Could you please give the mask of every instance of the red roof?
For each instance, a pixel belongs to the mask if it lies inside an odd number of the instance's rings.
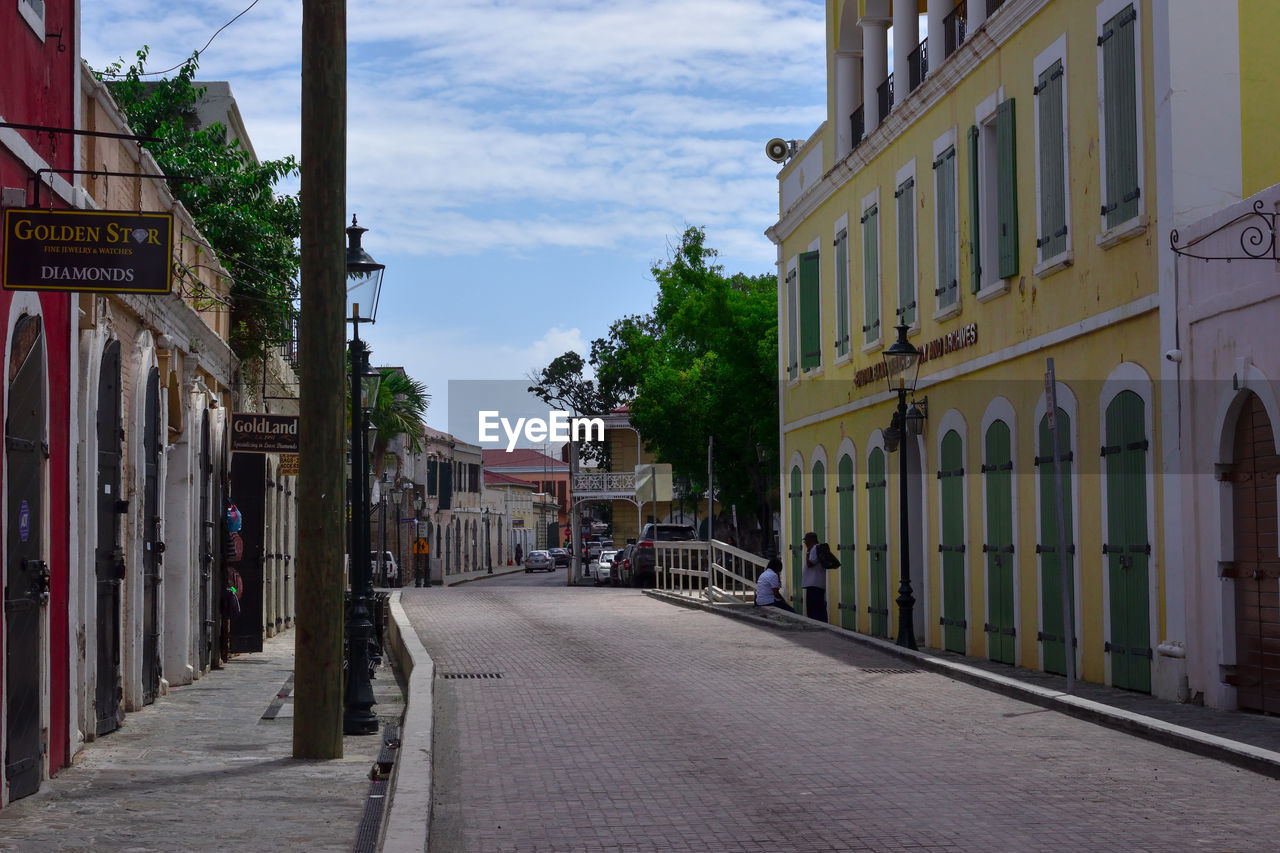
[[[485,468],[498,470],[518,468],[545,470],[549,473],[557,472],[562,473],[568,470],[567,464],[558,459],[531,448],[518,448],[511,451],[499,449],[483,449],[483,463]]]
[[[486,469],[484,472],[484,482],[486,486],[511,485],[516,485],[531,488],[536,488],[535,484],[499,472]]]

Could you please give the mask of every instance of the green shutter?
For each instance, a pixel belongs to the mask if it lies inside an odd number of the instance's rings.
[[[1040,489],[1040,543],[1038,547],[1041,571],[1041,593],[1042,607],[1040,639],[1043,645],[1044,671],[1065,675],[1066,660],[1065,653],[1066,646],[1061,591],[1061,575],[1064,565],[1069,568],[1074,564],[1072,532],[1073,528],[1073,457],[1068,440],[1063,440],[1061,457],[1058,462],[1063,480],[1064,522],[1067,543],[1064,549],[1058,539],[1057,518],[1057,469],[1054,459],[1054,443],[1046,415],[1040,421],[1036,460]],[[1058,407],[1056,415],[1058,432],[1065,438],[1071,436],[1071,421],[1066,412]],[[1074,597],[1074,578],[1068,577],[1068,596]]]
[[[788,351],[787,356],[787,374],[789,379],[796,379],[799,373],[798,310],[798,299],[796,273],[793,269],[786,277],[787,299],[787,318],[786,333]]]
[[[1067,236],[1065,184],[1065,152],[1063,142],[1063,90],[1064,76],[1062,62],[1058,60],[1041,74],[1036,89],[1036,97],[1039,138],[1040,206],[1040,233],[1036,241],[1042,259],[1054,258],[1066,250]]]
[[[936,216],[936,243],[938,262],[935,295],[938,299],[938,307],[943,308],[954,304],[958,297],[958,287],[956,263],[956,251],[957,225],[956,221],[955,150],[952,146],[935,162],[937,211]]]
[[[1131,4],[1104,25],[1099,41],[1103,56],[1103,83],[1106,174],[1102,210],[1106,218],[1106,227],[1111,228],[1121,224],[1137,215],[1139,208],[1138,142],[1137,131],[1137,83],[1135,71],[1135,36],[1136,16],[1134,8]]]
[[[938,474],[941,494],[941,564],[943,592],[943,644],[945,649],[962,654],[967,653],[966,584],[965,571],[964,480],[962,440],[956,430],[949,430],[942,440]]]
[[[1012,665],[1015,661],[1015,634],[1013,588],[1015,557],[1013,552],[1011,435],[1008,425],[1001,419],[989,425],[985,438],[985,461],[983,467],[986,494],[987,532],[985,545],[988,583],[988,623],[985,627],[988,638],[989,659]]]
[[[868,538],[869,599],[867,610],[870,616],[870,633],[876,636],[889,637],[889,607],[886,484],[886,462],[884,452],[879,448],[874,448],[869,455],[867,476],[869,533]]]
[[[997,182],[998,255],[999,259],[998,270],[1000,278],[1016,277],[1019,271],[1018,242],[1016,144],[1014,99],[1010,98],[998,104],[996,126],[997,134],[998,169]]]
[[[871,343],[881,338],[878,244],[878,208],[873,206],[863,214],[862,223],[863,233],[864,285],[864,343]]]
[[[824,464],[820,461],[815,461],[811,473],[812,529],[817,535],[820,542],[826,542],[826,477]]]
[[[840,581],[840,627],[852,630],[857,629],[856,554],[856,533],[854,505],[855,490],[852,458],[846,454],[841,457],[838,464],[837,490],[838,526],[837,556],[841,563],[839,571]]]
[[[836,272],[835,277],[836,299],[836,337],[835,344],[837,356],[847,355],[850,348],[849,319],[850,312],[848,238],[848,230],[842,230],[837,236],[835,242],[835,258]]]
[[[897,232],[898,284],[898,305],[897,314],[899,322],[911,326],[915,326],[917,314],[915,244],[914,179],[907,179],[896,191],[898,228]]]
[[[800,340],[801,359],[800,364],[802,370],[807,370],[821,365],[821,349],[819,304],[820,296],[819,252],[803,252],[799,257]]]
[[[1148,449],[1143,401],[1135,392],[1123,391],[1108,406],[1106,412],[1106,443],[1103,447],[1107,493],[1107,539],[1104,544],[1107,560],[1111,610],[1109,646],[1112,685],[1150,693],[1152,653],[1150,631],[1149,584],[1150,548],[1146,520],[1148,499],[1146,474]]]
[[[968,132],[969,146],[969,184],[970,244],[969,248],[971,292],[975,293],[980,290],[982,281],[980,243],[980,207],[979,184],[979,128],[972,125]]]
[[[793,466],[790,478],[789,509],[791,570],[789,587],[792,597],[793,606],[799,608],[801,604],[801,573],[803,565],[803,508],[802,473],[799,466]]]

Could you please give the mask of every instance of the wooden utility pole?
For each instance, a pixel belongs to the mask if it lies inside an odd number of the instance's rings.
[[[301,291],[300,334],[299,515],[293,753],[299,759],[331,759],[343,756],[342,713],[345,517],[344,447],[345,331],[346,37],[345,0],[303,0],[301,171]]]

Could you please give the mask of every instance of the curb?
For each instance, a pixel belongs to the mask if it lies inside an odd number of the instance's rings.
[[[391,620],[388,625],[388,645],[406,679],[406,709],[401,729],[400,747],[388,788],[390,799],[380,850],[390,853],[424,853],[428,848],[432,805],[433,709],[434,663],[422,645],[400,602],[400,592],[395,592],[390,601]]]
[[[486,571],[470,572],[463,576],[450,576],[456,579],[448,583],[442,583],[440,588],[445,588],[473,582],[487,578],[491,578],[524,571],[523,566],[509,567],[503,566],[501,571],[495,570],[491,572]]]
[[[956,661],[941,658],[927,652],[910,650],[884,639],[872,637],[795,614],[784,614],[784,618],[770,618],[753,613],[750,605],[717,605],[691,598],[655,590],[645,590],[645,594],[668,603],[699,609],[778,630],[824,630],[844,640],[870,647],[910,662],[922,668],[1019,700],[1205,757],[1221,761],[1280,780],[1280,753],[1161,720],[1060,691],[1029,684]]]

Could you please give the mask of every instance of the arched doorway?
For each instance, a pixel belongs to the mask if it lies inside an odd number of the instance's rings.
[[[1236,658],[1234,680],[1239,708],[1267,713],[1280,713],[1280,654],[1275,653],[1280,632],[1280,558],[1277,554],[1277,473],[1280,469],[1272,424],[1258,395],[1248,392],[1235,425],[1233,463],[1226,477],[1232,487],[1233,559],[1222,575],[1233,579],[1235,612]]]
[[[1105,444],[1102,448],[1106,496],[1106,540],[1102,546],[1107,559],[1107,578],[1110,613],[1109,628],[1110,638],[1104,642],[1104,651],[1110,656],[1112,686],[1150,693],[1152,656],[1149,567],[1151,550],[1147,524],[1148,489],[1147,472],[1149,441],[1146,436],[1144,401],[1134,391],[1125,390],[1116,395],[1106,409]]]
[[[868,493],[868,579],[869,599],[867,611],[870,616],[870,633],[875,636],[888,638],[890,623],[889,612],[887,481],[887,464],[886,455],[880,447],[872,448],[868,458],[866,489]]]
[[[208,410],[204,410],[201,417],[200,446],[198,466],[200,531],[199,538],[200,583],[199,596],[199,658],[201,671],[208,669],[212,663],[215,621],[212,610],[212,575],[214,555],[214,535],[217,525],[212,515],[213,499],[213,461],[211,453],[211,435]]]
[[[160,540],[161,519],[159,497],[160,475],[160,457],[162,450],[159,398],[159,370],[153,367],[148,374],[144,401],[143,446],[144,481],[143,486],[143,510],[140,524],[142,535],[143,601],[142,686],[144,704],[153,703],[158,693],[161,668],[159,654],[159,585],[161,578],[162,544]]]
[[[44,341],[41,318],[23,314],[14,327],[8,376],[9,392],[5,436],[5,466],[8,497],[4,605],[6,623],[5,654],[7,741],[4,763],[11,801],[30,795],[38,789],[42,774],[41,734],[42,714],[40,691],[41,665],[45,655],[41,628],[49,590],[49,570],[43,555],[44,460],[48,451],[44,433],[45,401]]]
[[[95,551],[96,595],[96,638],[97,642],[95,690],[96,735],[103,735],[119,727],[122,690],[120,670],[121,604],[121,587],[126,570],[120,540],[119,514],[127,505],[121,493],[122,423],[121,398],[121,359],[119,341],[111,341],[104,350],[99,376],[97,422],[97,539]]]

